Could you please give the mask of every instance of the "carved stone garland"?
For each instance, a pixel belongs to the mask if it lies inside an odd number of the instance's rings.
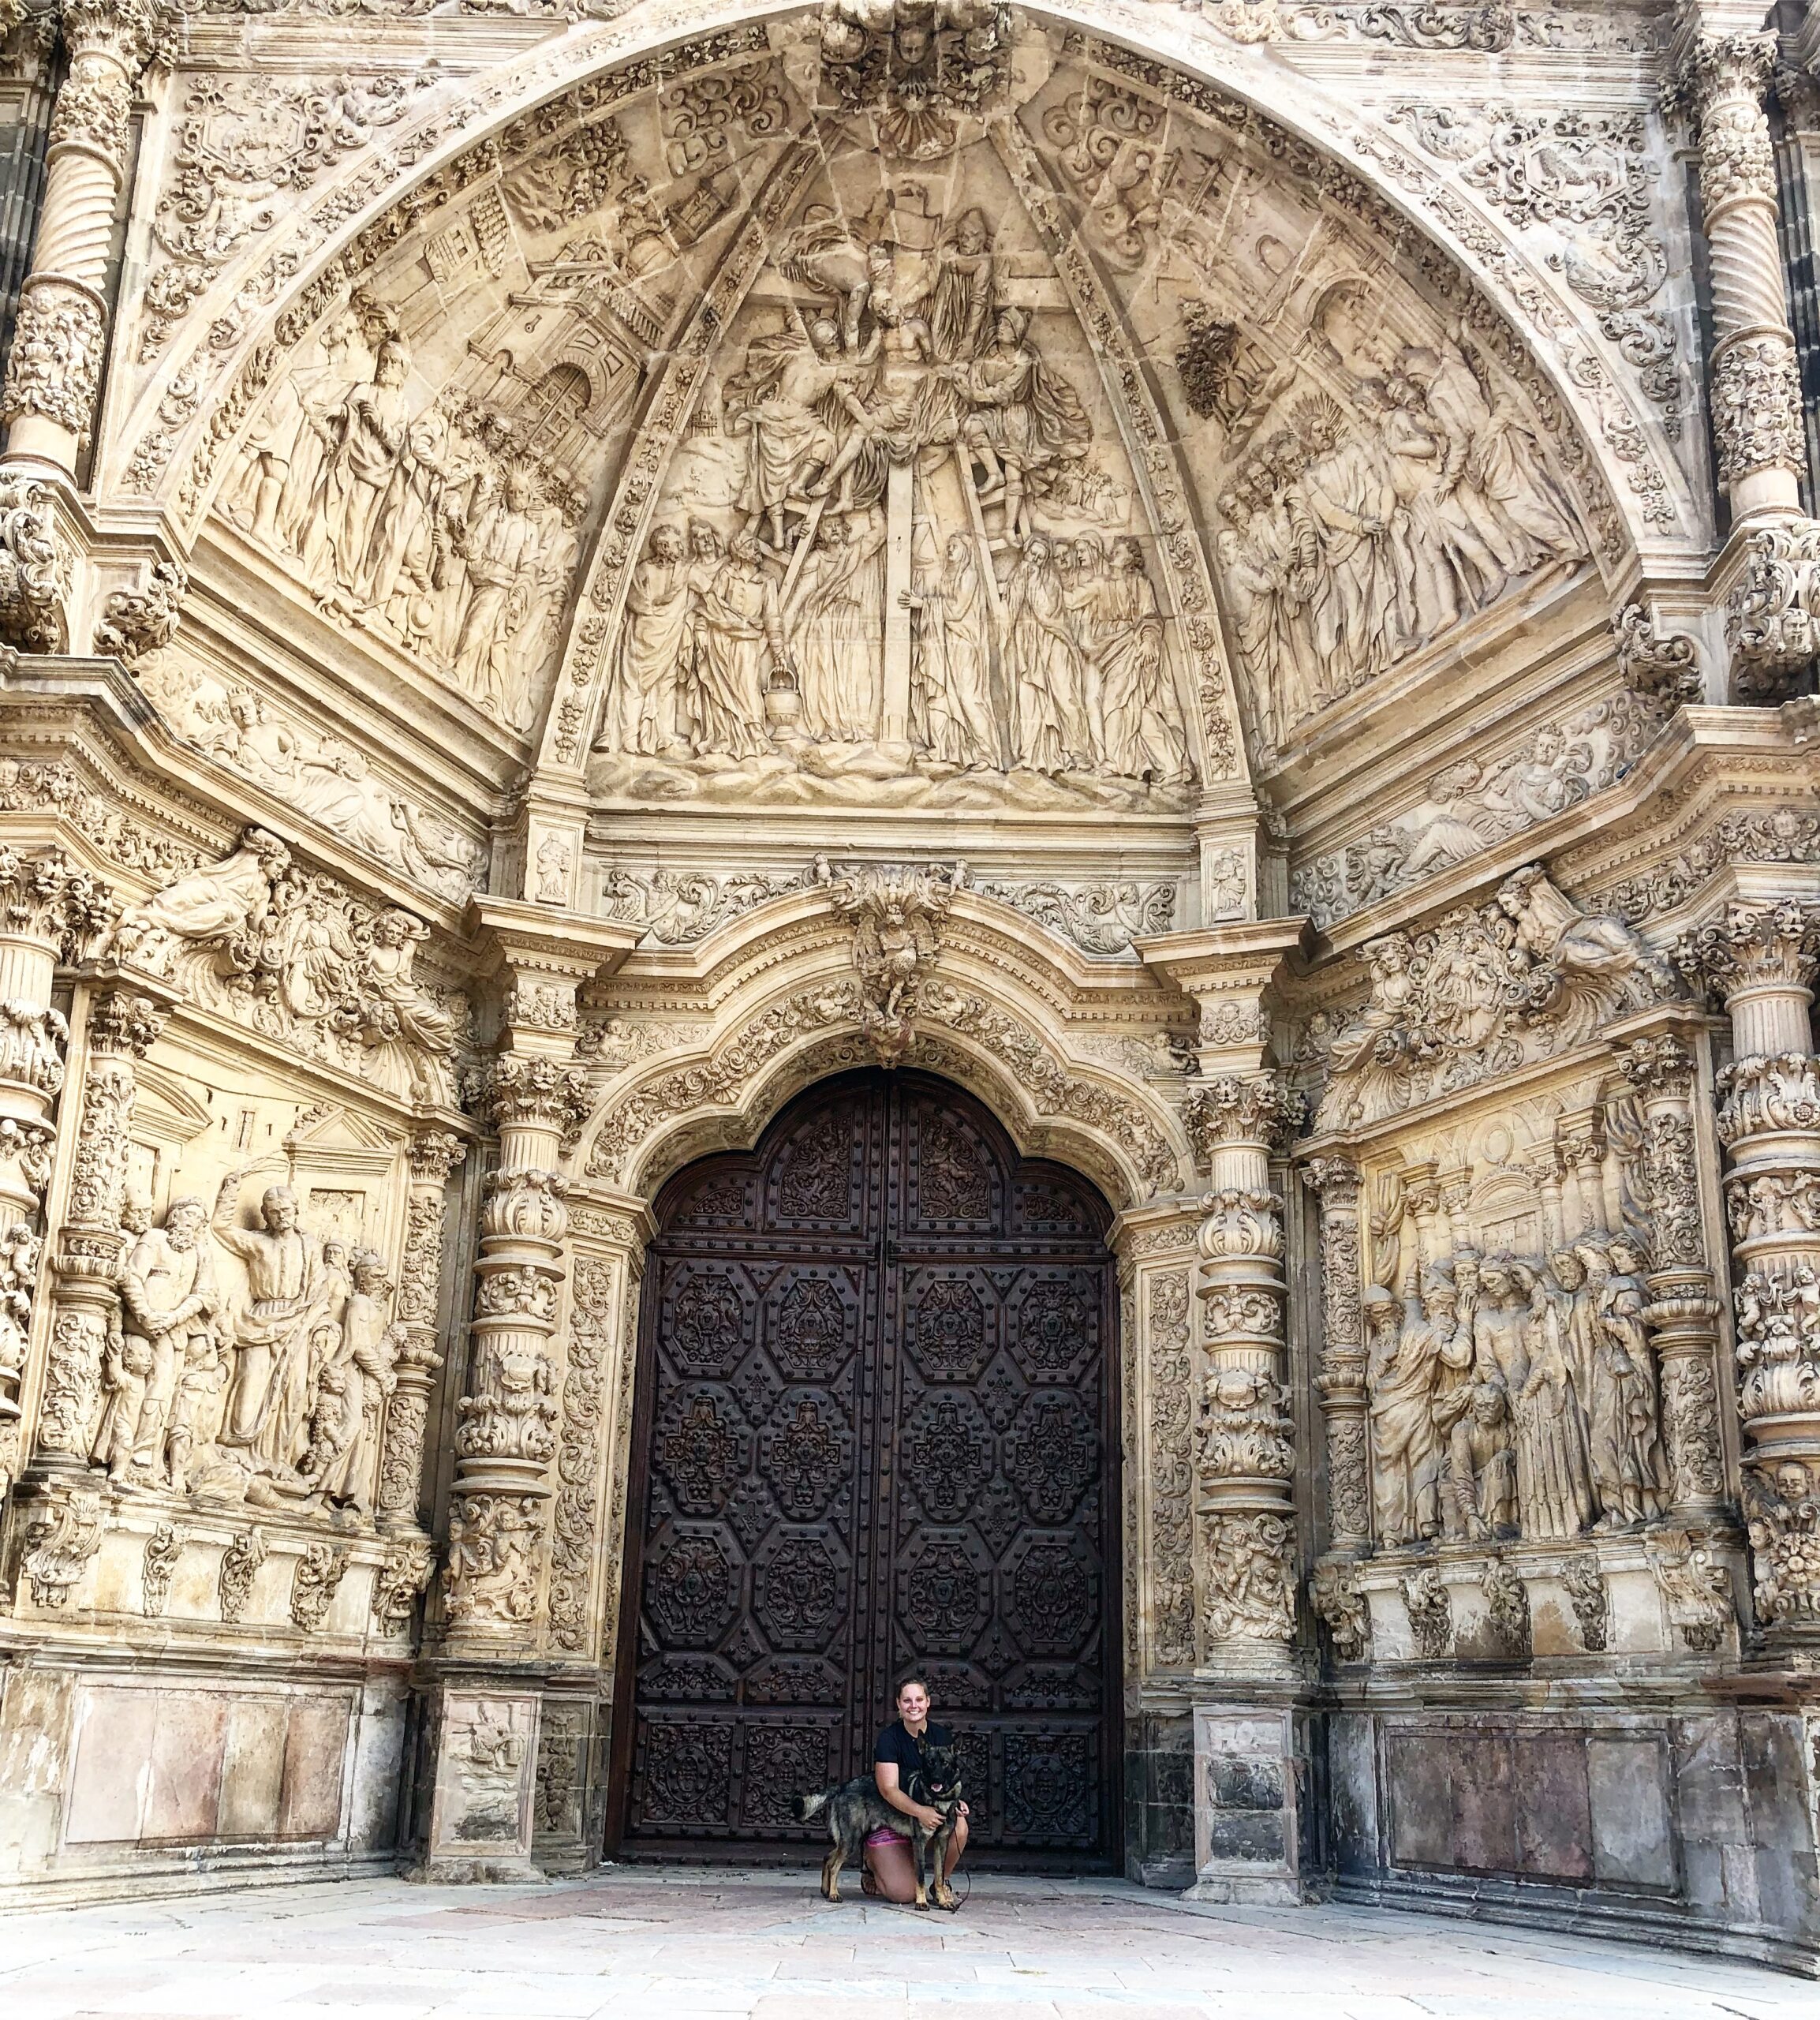
[[[1686,937],[1675,951],[1680,965],[1722,993],[1733,1023],[1734,1060],[1720,1075],[1719,1132],[1732,1158],[1727,1183],[1733,1221],[1740,1412],[1745,1438],[1743,1499],[1753,1554],[1757,1623],[1771,1644],[1820,1639],[1820,1064],[1811,1052],[1812,982],[1820,960],[1820,904],[1787,900],[1731,906],[1724,918]]]
[[[1280,1670],[1295,1631],[1297,1567],[1291,1479],[1295,1461],[1286,1384],[1282,1199],[1270,1189],[1270,1157],[1284,1135],[1295,1103],[1278,1075],[1220,1076],[1195,1090],[1194,1121],[1207,1150],[1213,1183],[1198,1238],[1204,1375],[1198,1435],[1201,1666],[1216,1674]]]
[[[67,1199],[68,1216],[58,1235],[54,1259],[56,1290],[43,1398],[37,1428],[38,1466],[47,1473],[86,1471],[101,1397],[101,1375],[110,1319],[117,1305],[116,1278],[124,1243],[122,1206],[130,1150],[130,1124],[136,1090],[136,1064],[159,1037],[164,1020],[164,1004],[131,986],[104,987],[92,1000],[88,1016],[75,1152]]]
[[[395,1367],[396,1386],[387,1412],[377,1493],[377,1521],[382,1531],[409,1532],[419,1529],[419,1502],[430,1391],[443,1357],[436,1349],[443,1249],[443,1198],[449,1176],[466,1154],[461,1140],[443,1131],[429,1131],[414,1137],[409,1150],[411,1177],[406,1199],[406,1232],[396,1300],[396,1320],[404,1336]]]
[[[1345,1159],[1330,1157],[1310,1160],[1305,1180],[1319,1195],[1322,1311],[1322,1355],[1315,1385],[1325,1424],[1329,1543],[1335,1552],[1358,1553],[1370,1548],[1370,1501],[1366,1446],[1366,1356],[1363,1337],[1358,1216],[1361,1175],[1357,1167]]]
[[[107,915],[107,893],[57,850],[28,857],[0,849],[0,1497],[8,1490],[20,1464],[23,1384],[42,1248],[40,1212],[51,1169],[54,1136],[51,1112],[65,1079],[65,1022],[51,1004],[54,971],[59,959],[75,953],[77,940]]]
[[[1671,1510],[1684,1521],[1709,1521],[1721,1511],[1725,1497],[1725,1471],[1716,1374],[1717,1303],[1699,1206],[1696,1145],[1692,1108],[1695,1062],[1687,1046],[1675,1035],[1639,1038],[1620,1049],[1618,1063],[1638,1095],[1645,1125],[1640,1169],[1651,1216],[1651,1262],[1644,1277],[1650,1302],[1644,1312],[1660,1361],[1664,1433],[1669,1460]]]

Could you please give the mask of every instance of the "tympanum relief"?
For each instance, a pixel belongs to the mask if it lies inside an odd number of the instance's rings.
[[[1226,626],[1261,743],[1280,747],[1322,709],[1454,633],[1486,607],[1573,574],[1588,545],[1544,421],[1456,282],[1438,298],[1377,240],[1377,217],[1287,170],[1276,131],[1097,72],[1100,49],[980,6],[879,32],[835,13],[811,43],[777,30],[779,50],[612,95],[609,117],[562,100],[514,123],[433,221],[374,262],[274,368],[215,507],[337,621],[449,684],[510,730],[532,730],[570,627],[570,589],[597,510],[611,518],[585,615],[553,720],[564,761],[585,752],[596,791],[634,803],[690,799],[1175,810],[1230,762],[1207,714],[1221,653],[1185,520],[1213,527]],[[305,166],[397,112],[392,82],[348,79],[349,138],[311,101],[283,109],[309,130]],[[235,119],[199,114],[183,174],[200,178]],[[761,259],[747,271],[739,234],[762,212]],[[1169,360],[1158,398],[1125,362]],[[1183,429],[1198,502],[1164,440]],[[166,235],[197,202],[166,195]],[[262,228],[242,203],[230,238]]]
[[[710,365],[716,378],[670,468],[630,583],[589,776],[597,791],[634,798],[874,796],[959,805],[1180,806],[1195,775],[1183,673],[1172,645],[1136,484],[1080,331],[1049,261],[992,145],[984,140],[910,174],[854,151],[834,155],[824,181],[813,181]]]

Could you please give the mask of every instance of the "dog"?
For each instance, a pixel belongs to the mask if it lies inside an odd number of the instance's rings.
[[[805,1823],[825,1812],[832,1848],[823,1864],[821,1891],[830,1902],[839,1901],[839,1873],[851,1858],[864,1859],[863,1846],[871,1831],[885,1828],[911,1842],[916,1876],[915,1906],[927,1912],[932,1891],[936,1905],[951,1911],[959,1906],[945,1877],[946,1855],[963,1792],[959,1748],[926,1747],[926,1775],[914,1775],[906,1792],[917,1804],[937,1810],[943,1821],[936,1831],[887,1804],[870,1774],[820,1791],[794,1795],[791,1806],[798,1821]],[[934,1848],[932,1889],[925,1881],[925,1856],[932,1845]]]

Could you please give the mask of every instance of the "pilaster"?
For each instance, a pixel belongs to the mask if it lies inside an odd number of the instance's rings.
[[[1722,998],[1732,1020],[1734,1060],[1719,1075],[1719,1133],[1732,1160],[1726,1184],[1733,1225],[1739,1411],[1745,1440],[1743,1497],[1752,1551],[1757,1626],[1769,1649],[1820,1651],[1820,1063],[1814,1057],[1811,1019],[1814,976],[1820,963],[1820,903],[1787,898],[1731,903],[1721,917],[1685,937],[1675,951],[1681,967]]]

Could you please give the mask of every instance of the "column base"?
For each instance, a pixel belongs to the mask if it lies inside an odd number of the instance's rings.
[[[1199,1701],[1194,1705],[1195,1880],[1183,1897],[1194,1901],[1247,1906],[1302,1905],[1318,1891],[1306,1875],[1300,1797],[1306,1780],[1308,1745],[1305,1718],[1292,1706]]]
[[[439,1884],[537,1882],[546,1877],[532,1854],[541,1694],[513,1678],[491,1687],[470,1677],[437,1681],[428,1701],[428,1767],[431,1784],[428,1829],[406,1878]]]

